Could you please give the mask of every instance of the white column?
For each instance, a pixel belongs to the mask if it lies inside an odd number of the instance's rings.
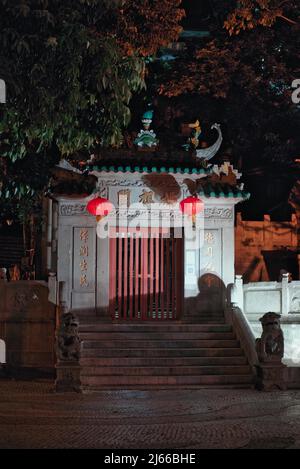
[[[97,238],[97,246],[98,244],[97,253],[97,281],[96,285],[97,301],[97,310],[104,313],[106,309],[108,315],[109,301],[109,282],[110,258],[109,251],[110,247],[109,238],[105,238],[103,239]]]
[[[223,273],[222,278],[225,286],[234,282],[234,275],[235,253],[235,243],[234,230],[234,226],[230,227],[226,227],[222,229],[222,264],[223,262],[222,271]]]
[[[0,364],[5,364],[6,362],[6,346],[4,341],[0,339]]]
[[[46,267],[48,272],[50,272],[52,268],[52,232],[53,212],[53,201],[49,197],[48,202],[48,207],[47,228],[47,265]]]
[[[73,251],[72,226],[66,226],[60,225],[58,229],[58,248],[57,271],[57,280],[61,282],[60,289],[61,301],[66,303],[67,308],[71,308],[71,299],[72,277],[72,255]]]
[[[282,284],[281,303],[281,310],[282,316],[287,316],[289,312],[289,275],[291,274],[287,273],[284,273],[282,276]]]
[[[231,300],[231,302],[235,304],[243,311],[244,309],[244,298],[243,283],[243,279],[241,275],[236,275],[235,278],[235,282],[233,286]]]
[[[185,235],[184,244],[184,294],[185,298],[188,298],[197,296],[199,292],[198,286],[198,282],[200,275],[200,233],[198,229],[195,233],[194,239]]]

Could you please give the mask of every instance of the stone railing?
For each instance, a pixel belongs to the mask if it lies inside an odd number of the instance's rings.
[[[284,390],[288,387],[299,387],[299,382],[297,384],[298,374],[289,376],[287,367],[282,361],[284,353],[284,337],[283,332],[280,326],[280,315],[273,312],[266,313],[260,319],[260,333],[257,339],[251,324],[244,313],[237,304],[233,303],[236,292],[235,285],[229,285],[227,291],[227,305],[225,309],[225,318],[227,323],[231,324],[236,335],[247,357],[249,364],[252,368],[255,387],[260,390],[272,390],[279,389]]]
[[[250,325],[246,317],[238,306],[230,301],[231,291],[231,285],[228,289],[229,300],[225,309],[225,316],[226,322],[230,324],[233,328],[237,337],[241,344],[250,365],[255,372],[255,367],[259,364],[256,349],[256,340],[254,334]]]
[[[254,314],[262,314],[271,311],[281,314],[282,317],[292,314],[300,314],[300,281],[295,281],[289,282],[290,275],[287,273],[283,273],[281,282],[256,282],[244,284],[242,276],[238,275],[235,278],[235,282],[232,288],[232,300],[248,317]]]
[[[261,325],[260,320],[263,315],[271,311],[280,315],[281,325],[285,338],[284,363],[290,366],[299,367],[300,363],[300,281],[289,281],[289,274],[283,274],[281,282],[260,282],[244,284],[241,276],[236,276],[235,283],[230,286],[229,302],[231,302],[240,308],[250,327],[255,338],[259,338],[261,333]]]

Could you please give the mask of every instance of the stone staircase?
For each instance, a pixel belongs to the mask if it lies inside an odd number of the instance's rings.
[[[126,323],[90,322],[86,321],[80,325],[80,336],[82,340],[81,377],[83,388],[93,390],[109,388],[138,389],[172,387],[199,387],[203,386],[234,387],[251,387],[253,383],[253,374],[246,357],[230,326],[224,323],[198,324],[190,324],[178,322],[157,323],[153,322]]]

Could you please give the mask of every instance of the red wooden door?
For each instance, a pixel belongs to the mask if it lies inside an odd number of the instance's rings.
[[[174,237],[172,232],[167,234],[158,229],[153,236],[140,236],[136,233],[120,232],[110,239],[110,313],[113,319],[118,320],[170,320],[180,318],[182,310],[184,282],[183,239]]]

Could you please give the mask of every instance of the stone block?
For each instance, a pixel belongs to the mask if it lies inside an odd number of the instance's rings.
[[[56,370],[57,374],[55,384],[55,389],[57,393],[72,392],[81,392],[81,381],[80,376],[81,372],[81,368],[77,361],[73,362],[67,361],[69,362],[59,362],[56,366]]]
[[[264,363],[256,367],[257,371],[257,380],[256,385],[257,389],[262,391],[287,390],[287,367],[282,364]]]

